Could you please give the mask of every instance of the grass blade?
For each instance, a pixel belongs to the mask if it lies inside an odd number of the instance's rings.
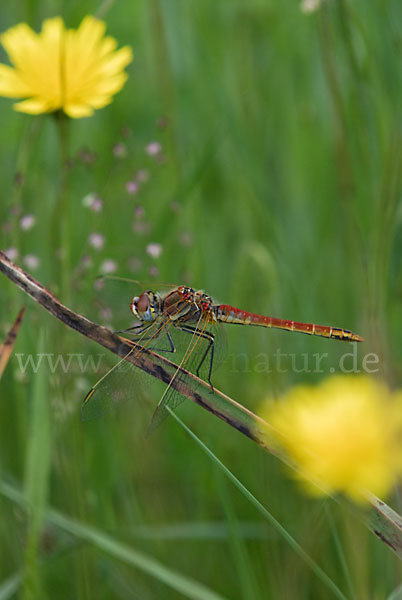
[[[41,366],[35,376],[33,389],[29,431],[26,452],[24,489],[28,508],[28,527],[25,556],[26,572],[24,583],[24,600],[40,597],[40,569],[39,565],[40,539],[44,521],[50,471],[51,455],[51,420],[50,405],[47,392],[47,374],[45,368]],[[39,352],[43,352],[44,342],[43,331],[39,337],[38,346]]]
[[[22,581],[22,577],[21,573],[17,572],[13,575],[12,575],[0,584],[0,600],[7,600],[13,596],[17,592],[20,587]]]

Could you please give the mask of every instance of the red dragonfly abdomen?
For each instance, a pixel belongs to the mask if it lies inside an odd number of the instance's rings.
[[[238,309],[229,305],[220,305],[216,307],[215,313],[217,320],[222,322],[265,327],[270,328],[274,328],[298,332],[311,335],[347,341],[364,341],[362,337],[348,330],[327,326],[299,322],[260,315]]]

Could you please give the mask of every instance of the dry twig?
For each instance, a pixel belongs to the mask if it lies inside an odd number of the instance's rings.
[[[0,379],[4,371],[11,355],[17,335],[23,319],[25,311],[25,307],[22,307],[17,316],[4,341],[0,347]]]

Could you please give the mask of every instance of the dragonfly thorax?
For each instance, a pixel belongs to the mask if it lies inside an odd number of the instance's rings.
[[[151,291],[147,291],[138,296],[134,297],[131,303],[131,310],[134,316],[141,321],[149,322],[153,321],[159,316],[161,309],[161,296],[157,293]]]

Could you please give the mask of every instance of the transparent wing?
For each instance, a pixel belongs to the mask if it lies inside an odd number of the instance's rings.
[[[132,364],[122,358],[90,391],[85,398],[81,408],[81,420],[86,421],[97,419],[114,412],[118,406],[138,396],[143,392],[142,376],[141,371]]]
[[[226,353],[226,338],[223,328],[220,324],[210,322],[207,318],[202,318],[196,327],[186,327],[172,328],[171,333],[175,346],[178,347],[177,338],[186,339],[185,349],[180,361],[176,361],[180,367],[192,373],[209,384],[211,393],[214,391],[212,379],[212,375],[223,360]],[[173,410],[186,399],[172,384],[174,379],[180,390],[180,383],[185,377],[182,372],[178,369],[164,393],[152,417],[148,430],[148,436],[162,423],[169,414],[167,407]]]
[[[113,413],[117,406],[137,397],[141,393],[143,394],[150,385],[150,376],[127,360],[128,354],[135,358],[145,348],[156,351],[167,352],[171,351],[167,335],[169,322],[155,322],[140,335],[133,340],[139,345],[134,346],[132,350],[106,373],[91,389],[86,396],[81,407],[81,417],[83,421],[92,420],[104,416],[109,413]]]

